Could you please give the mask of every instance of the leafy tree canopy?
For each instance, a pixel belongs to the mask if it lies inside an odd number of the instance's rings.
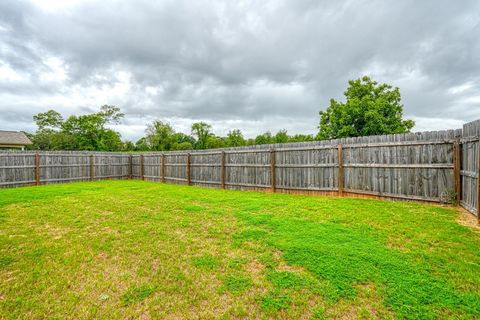
[[[320,112],[320,118],[319,132],[316,138],[321,140],[348,137],[404,133],[411,131],[414,125],[413,120],[403,120],[403,107],[399,88],[386,84],[379,84],[365,76],[356,80],[350,80],[348,89],[344,92],[346,99],[345,103],[339,102],[333,99],[330,100],[330,106],[324,111]]]
[[[229,131],[226,138],[226,144],[231,147],[243,146],[246,145],[246,142],[241,131],[238,129],[234,129],[230,131]]]
[[[60,113],[54,110],[51,109],[46,112],[37,114],[33,116],[33,118],[39,130],[46,129],[48,129],[59,128],[63,122],[63,118]]]
[[[211,129],[212,129],[211,125],[208,124],[204,122],[197,122],[192,124],[191,128],[191,132],[193,136],[195,136],[197,140],[195,145],[196,149],[207,149],[208,147],[208,141],[211,134]]]
[[[105,105],[101,107],[99,112],[79,116],[73,115],[64,120],[60,113],[54,110],[50,110],[44,113],[39,113],[33,117],[38,127],[36,134],[33,137],[33,148],[51,150],[88,150],[111,151],[118,151],[123,149],[123,144],[119,133],[105,126],[109,124],[118,124],[124,115],[120,111],[120,109],[114,106]]]

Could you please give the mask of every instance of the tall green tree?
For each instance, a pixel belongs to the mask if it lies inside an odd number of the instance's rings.
[[[150,146],[148,145],[146,137],[142,137],[136,141],[134,150],[137,151],[148,151],[150,150]]]
[[[155,120],[153,123],[148,125],[146,131],[146,143],[148,146],[149,150],[162,151],[171,150],[174,143],[174,136],[175,132],[169,123],[160,121],[161,120]]]
[[[258,145],[266,144],[270,144],[274,143],[274,139],[272,136],[271,132],[266,132],[266,133],[258,135],[255,138],[255,144]]]
[[[105,105],[101,107],[99,112],[79,116],[73,115],[64,120],[62,116],[55,110],[50,110],[44,113],[39,113],[33,117],[38,127],[32,141],[35,148],[47,150],[88,150],[111,151],[117,151],[122,150],[123,144],[119,133],[107,127],[109,124],[118,124],[124,115],[118,107]]]
[[[393,88],[390,84],[379,84],[366,76],[358,79],[349,81],[349,86],[345,92],[346,102],[339,102],[333,99],[330,100],[330,106],[324,111],[320,111],[320,118],[319,131],[317,138],[322,140],[327,139],[375,135],[405,133],[410,131],[414,125],[413,120],[403,120],[403,106],[401,103],[401,95],[398,87]]]
[[[38,114],[33,116],[33,118],[38,128],[38,130],[49,129],[59,129],[64,121],[62,116],[61,115],[61,114],[54,110],[51,109],[46,112],[42,113],[38,113]]]
[[[121,151],[125,151],[127,152],[134,151],[135,149],[135,144],[131,141],[127,140],[125,141],[124,141]]]
[[[121,138],[119,133],[107,127],[110,124],[118,124],[125,114],[120,112],[120,109],[114,106],[104,105],[99,112],[91,114],[77,116],[73,115],[68,118],[61,125],[62,131],[75,137],[77,144],[77,150],[116,151],[121,150],[122,146]]]
[[[289,142],[303,142],[314,141],[314,136],[310,134],[296,134],[294,135],[289,137]]]
[[[197,122],[192,124],[191,129],[192,135],[196,137],[196,141],[195,146],[196,149],[204,149],[208,148],[208,140],[212,133],[211,134],[211,129],[212,129],[211,125],[204,122]]]
[[[174,142],[172,146],[172,150],[190,150],[194,149],[195,139],[191,136],[180,132],[174,134],[173,137]]]
[[[275,144],[276,143],[285,143],[289,142],[289,137],[286,129],[281,129],[283,130],[278,131],[273,138]]]
[[[212,134],[212,135],[209,136],[207,140],[207,148],[211,149],[218,148],[222,148],[226,146],[226,143],[225,138],[220,137]]]
[[[226,145],[229,147],[234,147],[243,146],[247,143],[246,142],[241,131],[238,129],[234,129],[229,131],[225,140],[226,140]]]

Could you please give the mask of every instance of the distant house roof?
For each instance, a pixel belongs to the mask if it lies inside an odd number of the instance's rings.
[[[0,145],[18,145],[22,146],[27,145],[31,145],[32,143],[28,137],[22,132],[10,131],[4,131],[0,130]]]

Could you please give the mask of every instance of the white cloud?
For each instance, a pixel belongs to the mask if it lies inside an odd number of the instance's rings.
[[[216,133],[225,134],[232,128],[240,128],[249,137],[269,130],[273,132],[285,128],[291,133],[316,133],[318,121],[318,111],[327,108],[330,98],[341,99],[348,80],[368,74],[376,80],[400,87],[405,107],[405,115],[417,121],[416,131],[459,127],[462,122],[480,118],[480,32],[479,1],[467,0],[460,5],[447,1],[392,1],[376,0],[368,2],[346,1],[273,0],[260,3],[253,1],[186,1],[182,0],[146,1],[107,0],[101,1],[33,0],[29,2],[0,1],[0,128],[33,130],[32,115],[53,108],[66,115],[96,111],[103,104],[118,105],[126,114],[125,123],[118,128],[126,138],[135,139],[142,135],[146,124],[156,119],[168,120],[180,131],[188,133],[192,122],[204,120],[212,124]]]
[[[435,118],[431,118],[417,117],[412,117],[416,124],[414,130],[415,132],[428,131],[442,130],[453,129],[458,129],[462,127],[465,121],[458,119]]]
[[[30,0],[30,2],[39,8],[45,11],[50,12],[58,11],[60,10],[71,9],[83,3],[84,4],[89,2],[93,2],[90,0]]]

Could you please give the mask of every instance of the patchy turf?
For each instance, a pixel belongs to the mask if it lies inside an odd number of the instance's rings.
[[[104,319],[132,318],[149,319],[261,318],[308,319],[341,318],[431,318],[480,318],[480,230],[457,223],[458,213],[455,209],[420,204],[359,199],[345,199],[226,191],[134,181],[105,181],[0,190],[0,319],[36,318],[81,319],[99,318]]]

